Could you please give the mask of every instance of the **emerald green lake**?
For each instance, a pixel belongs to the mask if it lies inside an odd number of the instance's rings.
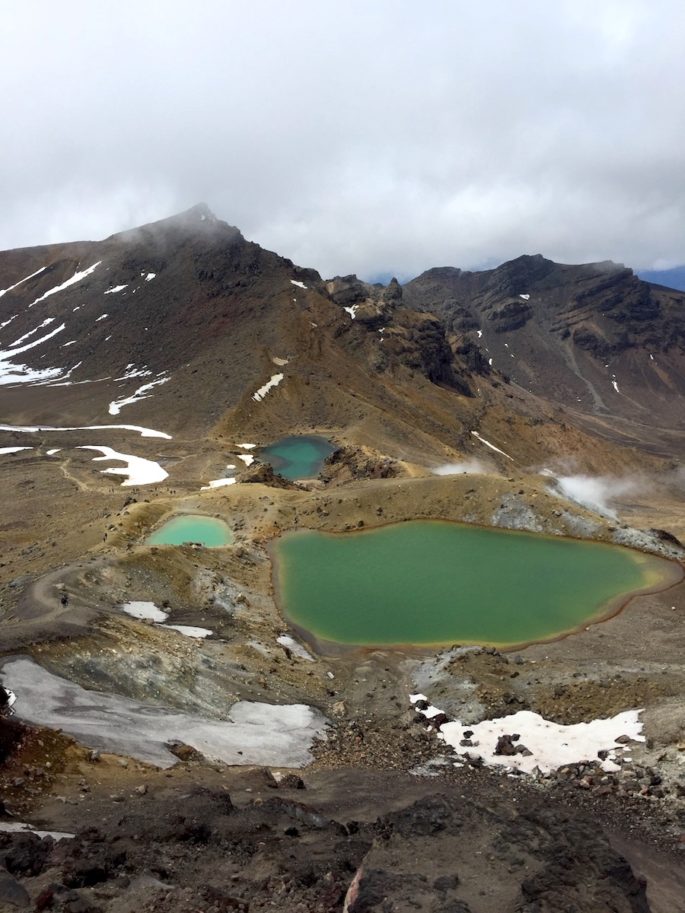
[[[233,540],[233,535],[231,530],[225,522],[219,519],[201,515],[186,515],[172,518],[147,538],[146,543],[152,545],[181,545],[188,542],[199,543],[206,547],[219,547],[230,544]]]
[[[274,546],[274,571],[276,590],[283,613],[289,621],[318,640],[350,645],[400,645],[477,644],[509,646],[554,638],[619,609],[631,594],[660,590],[683,578],[679,564],[621,547],[524,533],[477,528],[444,521],[412,521],[361,532],[334,534],[300,530],[284,535]]]
[[[260,458],[265,462],[270,464],[274,470],[286,478],[292,480],[311,478],[317,476],[326,458],[335,450],[335,446],[323,437],[313,435],[285,437],[260,450]]]

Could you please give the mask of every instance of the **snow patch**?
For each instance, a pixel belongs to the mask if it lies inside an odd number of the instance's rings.
[[[40,345],[65,329],[64,323],[40,338],[17,348],[12,348],[0,352],[0,385],[6,385],[18,383],[34,383],[38,381],[59,378],[64,374],[64,369],[58,368],[33,369],[26,365],[17,363],[12,361],[16,356]],[[19,340],[13,344],[16,346]]]
[[[254,462],[255,458],[252,454],[239,454],[237,458],[245,463],[246,467],[248,467]]]
[[[98,322],[108,317],[108,315],[109,314],[105,313],[103,314],[97,318],[95,322]]]
[[[105,291],[104,294],[114,294],[118,293],[127,288],[127,283],[122,285],[118,285]]]
[[[53,317],[48,317],[43,322],[33,329],[29,331],[14,342],[10,344],[8,348],[13,348],[21,344],[25,340],[31,336],[39,330],[47,326],[56,319]]]
[[[585,761],[597,760],[599,751],[609,750],[609,756],[601,765],[606,772],[618,769],[614,759],[617,751],[623,751],[626,747],[615,740],[621,736],[627,736],[634,741],[645,741],[642,731],[643,725],[639,719],[642,709],[625,711],[613,717],[570,725],[556,724],[531,711],[524,710],[508,716],[473,724],[463,724],[459,721],[447,722],[439,727],[440,736],[460,756],[481,757],[487,765],[505,767],[532,774],[536,768],[543,773],[548,773],[560,767]],[[498,738],[503,735],[519,735],[515,743],[525,747],[531,754],[495,755]],[[413,704],[420,700],[427,700],[424,695],[413,695],[409,698]],[[428,718],[435,715],[430,709],[421,713]],[[470,747],[460,744],[465,739],[471,742]]]
[[[153,272],[152,272],[145,274],[145,281],[149,282],[155,278],[157,274]]]
[[[0,298],[20,285],[43,272],[47,267],[44,266],[28,276],[25,277],[9,287],[0,291]],[[0,328],[5,325],[4,323]]]
[[[236,478],[221,478],[216,480],[210,480],[206,486],[202,486],[200,490],[202,491],[206,490],[215,489],[226,486],[231,485],[236,483]]]
[[[0,447],[0,454],[9,454],[25,450],[33,449],[32,447],[22,446],[12,446],[8,447]]]
[[[47,450],[46,453],[49,456],[53,456],[58,453],[60,452],[61,448],[54,448]]]
[[[303,282],[295,280],[290,280],[291,284],[305,290],[308,288]]]
[[[481,437],[477,431],[472,431],[471,434],[479,440],[479,441],[492,450],[502,455],[508,459],[514,461],[513,457],[512,457],[485,439]]]
[[[271,376],[270,380],[253,394],[253,400],[258,402],[263,400],[269,391],[279,385],[284,378],[284,374],[280,373]]]
[[[289,649],[291,653],[306,661],[315,662],[314,657],[300,644],[287,634],[284,634],[277,637],[277,641],[280,645]]]
[[[126,467],[118,467],[101,470],[102,473],[113,475],[126,476],[126,480],[122,483],[122,487],[153,484],[161,482],[168,477],[168,473],[155,461],[132,455],[120,453],[109,447],[85,445],[76,449],[83,449],[99,451],[104,455],[93,459],[94,461],[111,460],[117,460],[127,463]]]
[[[75,284],[91,274],[99,266],[102,261],[98,261],[93,265],[85,270],[75,273],[72,277],[61,284],[49,290],[32,302],[29,306],[29,308],[51,296]]]
[[[0,430],[24,432],[24,433],[47,432],[73,431],[82,430],[100,430],[117,429],[134,431],[140,433],[141,437],[156,438],[171,440],[171,435],[136,425],[123,424],[80,426],[67,427],[47,426],[19,426],[4,424],[0,424]]]
[[[524,300],[527,301],[530,299],[530,294],[519,294],[519,297]]]
[[[173,630],[187,637],[198,639],[203,639],[215,633],[212,630],[201,627],[181,625],[161,624],[160,627],[162,627]]]
[[[108,409],[110,415],[118,415],[124,406],[132,404],[149,396],[149,391],[156,386],[163,384],[171,379],[167,376],[163,376],[145,384],[136,389],[131,396],[110,402]]]
[[[238,447],[242,449],[249,450],[255,449],[257,445],[256,444],[248,443],[242,443],[237,445]]]
[[[356,313],[359,305],[354,305],[342,308],[349,314],[351,319],[355,319]]]
[[[123,374],[115,379],[115,381],[126,380],[141,377],[152,376],[152,371],[145,366],[138,368],[132,363],[128,363]]]
[[[165,621],[168,617],[168,613],[158,608],[153,602],[145,601],[131,601],[121,605],[121,609],[127,614],[139,620],[147,620],[160,623]]]

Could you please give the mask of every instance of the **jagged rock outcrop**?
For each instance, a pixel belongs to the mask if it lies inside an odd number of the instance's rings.
[[[350,316],[355,320],[373,330],[381,328],[391,320],[395,310],[402,300],[402,288],[394,277],[386,287],[379,284],[372,284],[361,281],[354,274],[344,277],[337,277],[325,283],[325,289],[331,300],[337,305],[351,310]]]
[[[522,256],[489,270],[469,272],[451,268],[430,269],[404,286],[403,306],[434,313],[444,321],[456,353],[468,344],[477,346],[488,365],[527,390],[589,412],[644,419],[645,413],[665,415],[673,410],[674,397],[685,393],[685,293],[643,282],[628,267],[608,261],[576,265],[557,264],[537,254]]]
[[[320,477],[324,482],[339,481],[346,479],[378,479],[395,477],[400,473],[400,468],[395,460],[366,448],[357,448],[350,446],[343,446],[338,448],[325,460],[324,465],[320,473]]]
[[[270,487],[284,489],[298,489],[301,487],[297,483],[287,479],[275,471],[270,464],[256,462],[240,473],[237,480],[241,483],[257,483],[266,485]]]

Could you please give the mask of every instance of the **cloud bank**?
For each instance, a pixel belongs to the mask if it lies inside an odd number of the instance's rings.
[[[326,275],[395,273],[405,278],[436,264],[474,268],[535,251],[565,262],[611,258],[642,268],[680,264],[685,233],[685,121],[680,115],[685,66],[680,37],[685,13],[679,0],[605,0],[601,5],[584,0],[491,0],[477,5],[438,0],[427,6],[402,0],[330,0],[181,3],[177,0],[106,5],[77,0],[56,4],[28,0],[7,8],[0,37],[0,79],[6,140],[0,149],[0,248],[100,236],[167,215],[201,200],[252,239]]]

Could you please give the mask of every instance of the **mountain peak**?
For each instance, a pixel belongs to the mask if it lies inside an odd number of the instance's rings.
[[[189,214],[197,214],[201,219],[206,218],[217,218],[205,202],[200,202],[190,207],[186,212]]]
[[[141,235],[155,238],[171,235],[182,235],[199,233],[203,235],[209,233],[214,234],[218,231],[223,231],[231,235],[234,240],[242,237],[239,229],[217,218],[206,203],[201,202],[185,210],[159,220],[134,227],[112,235],[108,240],[115,240],[127,242],[135,242],[141,239]]]
[[[171,216],[167,221],[177,221],[186,223],[191,222],[215,222],[219,221],[215,215],[206,203],[200,202],[185,210],[177,214]]]

